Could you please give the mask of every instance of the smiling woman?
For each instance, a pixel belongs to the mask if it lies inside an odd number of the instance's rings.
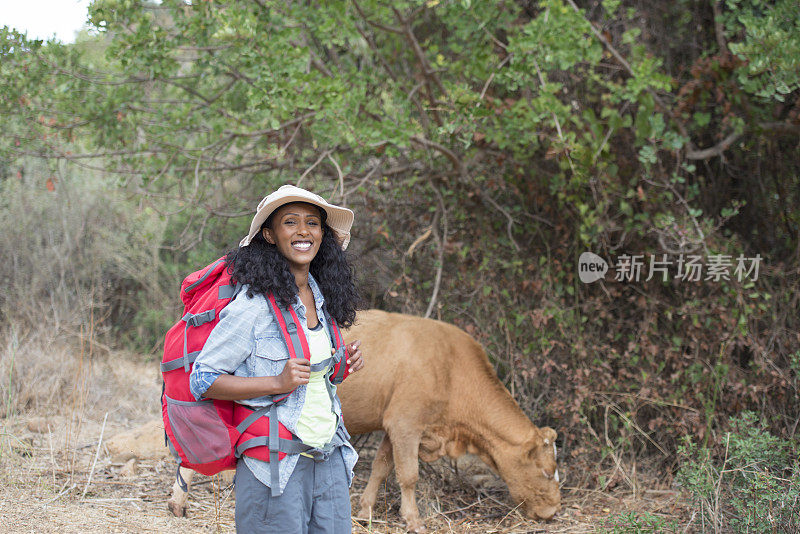
[[[248,424],[236,471],[236,524],[238,532],[314,532],[345,533],[351,531],[349,486],[357,456],[341,417],[341,405],[334,385],[363,367],[359,340],[344,346],[336,337],[337,325],[348,328],[355,319],[357,297],[352,272],[344,252],[354,216],[350,210],[330,204],[317,195],[294,186],[283,186],[260,202],[249,233],[225,258],[232,278],[242,289],[220,313],[220,318],[196,360],[190,377],[191,391],[198,401],[205,398],[237,401],[234,411],[246,410]],[[280,325],[291,333],[291,343],[282,340]],[[268,453],[265,445],[244,446],[257,441],[270,444]],[[334,372],[336,364],[344,370],[340,379]],[[270,303],[279,302],[280,309],[274,312]],[[279,441],[293,445],[284,451]]]

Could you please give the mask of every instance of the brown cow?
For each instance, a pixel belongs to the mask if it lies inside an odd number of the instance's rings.
[[[415,486],[418,479],[418,457],[429,463],[445,455],[456,458],[467,452],[476,454],[507,482],[512,497],[531,518],[550,519],[561,507],[555,452],[556,431],[548,427],[538,428],[527,418],[497,377],[480,345],[460,328],[439,321],[375,310],[361,312],[357,323],[345,335],[347,340],[361,339],[365,363],[364,369],[348,378],[338,387],[346,426],[353,435],[384,429],[385,435],[373,461],[371,475],[360,502],[359,517],[369,517],[381,484],[389,473],[393,463],[401,491],[401,515],[411,531],[424,530],[415,499]]]
[[[370,478],[360,501],[359,517],[368,518],[376,501],[379,488],[394,466],[401,491],[401,514],[409,529],[418,532],[425,530],[415,501],[415,488],[418,477],[418,457],[429,463],[445,455],[456,458],[467,452],[476,454],[502,477],[508,486],[512,497],[531,518],[549,519],[559,510],[560,502],[555,450],[556,431],[548,427],[538,428],[528,419],[498,379],[481,346],[460,328],[439,321],[375,310],[360,312],[356,325],[344,334],[347,341],[360,339],[366,366],[338,386],[346,426],[353,435],[384,429],[385,434],[373,461]],[[169,508],[177,515],[184,515],[186,495],[175,483]],[[192,472],[182,468],[183,476],[190,484]]]

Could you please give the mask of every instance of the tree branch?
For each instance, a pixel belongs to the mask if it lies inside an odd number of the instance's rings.
[[[490,76],[485,83],[479,96],[479,100],[483,99],[487,90],[489,86],[493,80],[497,71],[498,71],[513,57],[513,53],[507,55],[498,65],[493,71]]]
[[[408,18],[404,18],[396,8],[392,7],[396,17],[402,25],[404,35],[411,46],[412,50],[420,65],[420,69],[425,80],[425,84],[431,105],[435,105],[436,100],[433,90],[431,86],[431,82],[437,87],[444,98],[447,99],[447,93],[440,79],[436,74],[436,70],[431,67],[415,35],[411,26],[411,21],[413,17],[419,10],[419,8],[412,13]],[[434,119],[440,127],[443,123],[441,117],[437,110],[434,107],[432,110]]]
[[[431,226],[435,237],[439,246],[438,257],[438,262],[433,290],[424,318],[430,317],[437,298],[440,286],[442,275],[444,260],[444,252],[446,244],[448,226],[446,210],[441,194],[434,186],[434,193],[436,194],[439,204],[443,226],[441,240],[439,237],[438,231],[436,231],[437,221],[437,216]]]
[[[426,56],[419,43],[415,35],[411,26],[411,18],[403,18],[399,11],[393,7],[394,14],[402,24],[403,34],[411,45],[414,53],[421,65],[424,76],[433,82],[437,87],[443,96],[447,97],[447,93],[440,79],[436,74],[436,70],[431,67]]]
[[[635,76],[634,72],[631,66],[625,59],[602,34],[591,21],[585,19],[594,35],[607,49],[612,55],[623,67],[631,76]],[[665,104],[661,98],[654,90],[647,88],[648,93],[652,96],[655,102],[664,113],[666,113],[675,120],[675,123],[681,133],[688,141],[690,145],[690,149],[694,149],[691,145],[691,139],[685,127],[672,113],[669,107]],[[574,11],[580,15],[580,10],[573,0],[567,0]]]
[[[787,122],[766,122],[758,124],[759,129],[766,133],[791,134],[800,135],[800,124],[794,124]]]
[[[224,130],[226,134],[237,137],[258,137],[264,135],[273,135],[286,128],[295,125],[315,116],[317,112],[310,112],[293,119],[292,119],[280,125],[276,129],[270,128],[257,130],[249,132],[236,132],[229,130]]]
[[[344,188],[344,175],[339,165],[336,161],[331,155],[331,151],[328,151],[327,157],[328,157],[335,167],[337,172],[340,186],[340,192],[342,205],[346,208],[346,198]]]
[[[332,150],[327,150],[321,154],[315,162],[307,169],[303,173],[298,179],[295,185],[299,187],[299,186],[302,181],[320,162],[332,152]]]
[[[446,147],[442,145],[419,136],[411,136],[410,140],[425,147],[434,149],[442,154],[449,159],[459,174],[460,177],[465,178],[467,177],[466,169],[461,161],[456,154]]]
[[[399,83],[398,77],[382,55],[372,36],[363,29],[356,23],[355,28],[367,43],[375,56],[393,81]],[[430,129],[430,121],[424,108],[419,100],[415,95],[416,91],[419,87],[415,86],[407,96],[414,104],[419,114],[420,119],[425,130]],[[354,4],[359,14],[365,22],[369,23],[366,16],[354,0]]]
[[[721,18],[722,17],[721,2],[717,0],[710,0],[712,5],[713,15],[715,34],[718,46],[721,53],[725,53],[729,52],[728,46],[724,34],[724,30]]]
[[[507,234],[511,242],[517,251],[520,251],[521,249],[514,239],[512,233],[513,226],[516,222],[510,214],[501,206],[489,195],[481,190],[479,196],[486,201],[499,211],[506,217],[507,221]]]
[[[372,26],[383,30],[392,33],[403,35],[405,31],[401,28],[393,27],[378,23],[368,18],[356,0],[353,0],[353,4],[355,8],[364,21],[368,24]]]
[[[687,159],[694,160],[706,160],[717,156],[721,156],[726,149],[743,135],[739,133],[731,133],[718,144],[708,148],[700,150],[689,150],[686,154]]]

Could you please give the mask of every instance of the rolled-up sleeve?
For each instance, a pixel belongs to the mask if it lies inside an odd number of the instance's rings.
[[[200,371],[194,372],[190,375],[190,391],[197,400],[201,400],[204,394],[211,386],[216,379],[221,373],[206,371]]]
[[[190,378],[190,389],[195,398],[199,401],[220,374],[231,374],[253,353],[255,345],[254,332],[260,309],[243,291],[220,312],[220,319],[217,325],[213,329],[196,360]]]

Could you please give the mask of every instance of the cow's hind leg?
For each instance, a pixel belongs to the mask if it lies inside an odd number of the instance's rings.
[[[192,479],[195,473],[193,470],[187,468],[181,467],[179,472],[186,483],[187,487],[186,491],[183,490],[177,479],[172,486],[172,494],[167,502],[169,510],[177,517],[183,517],[186,513],[188,493],[191,488]]]
[[[385,434],[376,452],[368,482],[362,495],[360,501],[360,510],[357,517],[364,519],[369,519],[371,515],[377,500],[377,495],[380,487],[391,471],[393,464],[393,460],[392,445],[388,434]]]

